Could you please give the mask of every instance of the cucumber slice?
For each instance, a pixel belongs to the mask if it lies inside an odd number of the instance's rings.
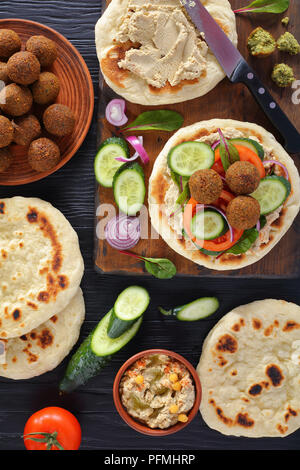
[[[234,139],[229,139],[232,144],[241,145],[248,148],[254,152],[259,156],[262,161],[264,158],[265,153],[263,147],[256,141],[252,139],[244,138],[236,138]]]
[[[179,175],[189,177],[198,170],[211,168],[213,166],[215,159],[214,152],[209,145],[201,142],[185,142],[178,145],[171,150],[168,155],[168,164],[171,170]]]
[[[258,200],[261,208],[261,215],[266,215],[274,211],[283,204],[289,195],[291,191],[291,185],[289,181],[281,176],[274,175],[270,176],[267,176],[261,180],[260,184],[256,191],[251,194],[252,197]]]
[[[116,160],[116,157],[129,158],[130,154],[128,146],[125,140],[121,138],[113,137],[104,141],[100,147],[94,161],[94,170],[96,179],[99,184],[105,187],[113,187],[113,178],[116,172],[124,163]]]
[[[107,334],[107,330],[109,323],[112,310],[100,321],[93,334],[91,342],[91,349],[94,354],[101,357],[108,356],[114,354],[122,348],[134,337],[138,330],[142,322],[143,317],[141,317],[134,323],[132,327],[120,336],[115,339],[110,338]]]
[[[191,231],[194,236],[198,239],[203,240],[212,240],[217,238],[223,234],[224,232],[228,230],[227,224],[225,220],[219,212],[210,209],[206,209],[199,212],[194,216],[191,222]]]
[[[219,307],[219,300],[215,297],[203,297],[187,304],[183,306],[173,308],[169,310],[166,310],[159,306],[159,311],[163,314],[167,316],[176,316],[177,319],[181,321],[196,321],[207,317],[211,315],[217,311]]]
[[[149,305],[150,299],[149,295],[146,289],[138,286],[131,286],[126,289],[120,294],[115,303],[113,311],[111,315],[107,331],[109,338],[118,338],[133,325],[140,316],[145,312]]]
[[[138,163],[134,162],[135,163],[124,164],[116,173],[113,179],[113,187],[115,200],[120,210],[124,213],[130,216],[136,215],[143,205],[146,192],[143,169]]]

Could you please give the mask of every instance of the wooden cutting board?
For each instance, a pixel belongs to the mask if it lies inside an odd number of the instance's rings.
[[[258,262],[241,270],[225,271],[213,271],[195,264],[174,252],[161,238],[143,240],[131,251],[149,257],[167,257],[175,263],[179,275],[218,277],[230,276],[239,277],[277,277],[294,278],[300,276],[300,245],[298,236],[300,231],[300,217],[298,217],[288,232],[270,253]],[[257,72],[276,100],[297,128],[300,130],[300,104],[293,104],[292,95],[295,91],[290,88],[280,89],[272,81],[270,77],[273,66],[281,61],[294,67],[295,77],[300,79],[300,64],[299,57],[277,52],[265,59],[257,59],[250,57],[247,48],[247,37],[254,28],[261,26],[270,31],[276,39],[287,30],[292,33],[300,40],[300,20],[297,2],[292,2],[288,12],[284,14],[251,14],[237,15],[237,26],[239,38],[238,48],[247,61]],[[245,86],[232,84],[226,77],[216,88],[203,97],[182,103],[157,107],[157,109],[171,109],[180,112],[184,117],[184,126],[200,121],[215,118],[228,118],[256,123],[273,133],[280,142],[282,138],[264,115]],[[110,247],[106,241],[98,238],[97,233],[108,219],[104,204],[112,204],[116,207],[111,190],[97,186],[96,191],[95,267],[99,272],[110,274],[145,274],[143,263],[124,255]],[[108,87],[100,76],[98,127],[98,144],[115,133],[115,129],[105,119],[105,109],[108,102],[117,95]],[[165,132],[143,132],[145,147],[152,161],[144,169],[147,184],[156,157],[172,134]],[[131,123],[140,113],[151,108],[127,102],[127,114]],[[246,5],[250,1],[230,0],[233,9]],[[281,24],[281,19],[287,15],[291,18],[288,29]],[[292,155],[299,170],[300,167],[300,154]],[[298,97],[300,101],[300,81]]]

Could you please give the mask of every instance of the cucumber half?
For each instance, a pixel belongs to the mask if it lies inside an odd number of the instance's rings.
[[[59,386],[60,392],[69,393],[78,387],[85,384],[88,380],[100,373],[105,366],[109,363],[111,356],[117,352],[127,344],[136,334],[142,322],[142,317],[125,333],[117,339],[112,339],[108,337],[107,332],[108,325],[112,311],[110,311],[101,320],[95,330],[93,330],[85,341],[84,341],[71,358],[66,370],[64,377]]]
[[[119,295],[115,303],[110,319],[107,331],[109,338],[118,338],[134,324],[140,316],[144,314],[149,305],[150,299],[149,295],[146,289],[138,286],[130,286]]]
[[[113,339],[108,336],[107,330],[112,312],[112,309],[100,322],[96,328],[93,334],[91,342],[91,349],[93,353],[97,356],[105,357],[114,354],[122,348],[134,337],[138,330],[142,322],[142,316],[132,325],[130,329],[125,332],[117,338]]]
[[[191,141],[193,142],[185,142],[180,144],[176,146],[169,152],[168,157],[168,164],[171,170],[177,174],[184,176],[189,177],[198,170],[207,169],[211,168],[213,166],[215,159],[214,152],[209,145],[205,144],[206,143]]]
[[[227,223],[220,213],[211,209],[204,209],[206,210],[199,211],[193,218],[191,222],[191,232],[197,239],[202,240],[212,240],[217,238],[226,232],[228,229]]]
[[[129,158],[130,154],[128,146],[125,140],[121,138],[116,137],[112,137],[104,141],[100,147],[94,161],[94,168],[95,176],[97,181],[101,186],[108,187],[113,187],[113,178],[117,170],[125,164],[115,159],[118,157]]]
[[[130,216],[135,216],[142,206],[143,206],[146,192],[143,169],[138,163],[134,162],[135,163],[124,164],[115,174],[113,180],[113,187],[115,200],[120,210],[124,213]]]
[[[291,191],[291,185],[289,181],[281,176],[273,175],[271,176],[267,176],[261,180],[258,188],[250,195],[254,198],[257,199],[260,205],[261,211],[261,215],[266,215],[274,211],[283,204],[289,195]]]
[[[168,310],[159,307],[160,312],[165,315],[169,316],[171,315],[176,316],[177,319],[181,321],[196,321],[207,317],[211,315],[217,311],[219,307],[219,300],[215,297],[203,297],[198,299],[183,306],[178,307]]]

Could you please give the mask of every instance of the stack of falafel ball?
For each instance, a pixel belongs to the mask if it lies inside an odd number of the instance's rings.
[[[1,87],[0,98],[0,172],[5,172],[12,162],[13,158],[9,145],[16,144],[28,148],[28,162],[31,168],[38,172],[49,171],[57,165],[61,158],[60,148],[53,140],[42,136],[42,126],[38,118],[34,113],[33,106],[39,105],[44,129],[50,134],[56,137],[61,137],[71,134],[75,125],[75,117],[73,111],[67,106],[60,104],[54,104],[60,90],[60,80],[54,73],[42,69],[47,69],[52,66],[58,55],[56,45],[52,40],[43,36],[33,36],[26,42],[25,51],[21,51],[22,45],[20,37],[16,32],[6,29],[0,29],[0,81],[4,82]]]
[[[252,163],[245,161],[237,161],[227,168],[225,178],[225,184],[235,196],[229,203],[226,210],[226,214],[229,222],[232,227],[238,230],[245,230],[250,229],[256,225],[260,218],[260,203],[250,195],[258,188],[261,178],[258,170]],[[197,170],[191,177],[189,181],[191,195],[199,204],[212,204],[220,197],[224,186],[224,182],[219,174],[213,169]]]

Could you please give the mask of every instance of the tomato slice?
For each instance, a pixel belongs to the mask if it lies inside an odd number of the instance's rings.
[[[258,170],[261,178],[264,178],[266,174],[265,171],[264,165],[263,165],[262,161],[256,153],[250,149],[244,146],[234,144],[235,148],[237,149],[239,153],[240,161],[247,161],[253,164]],[[221,160],[219,148],[218,147],[215,151],[215,163],[212,168],[219,173],[218,169],[220,170],[221,165]],[[224,168],[223,171],[224,173]]]
[[[196,211],[196,207],[198,204],[195,199],[191,198],[185,207],[183,218],[184,229],[187,234],[191,240],[195,242],[199,247],[204,249],[208,251],[212,251],[219,252],[227,250],[237,243],[237,242],[243,235],[244,231],[242,230],[233,229],[233,235],[234,233],[233,241],[231,241],[230,231],[229,230],[222,236],[214,240],[200,240],[195,238],[190,229],[191,221]],[[220,197],[214,205],[219,206],[223,209],[223,206],[225,210],[228,204],[235,196],[229,192],[223,190]]]

